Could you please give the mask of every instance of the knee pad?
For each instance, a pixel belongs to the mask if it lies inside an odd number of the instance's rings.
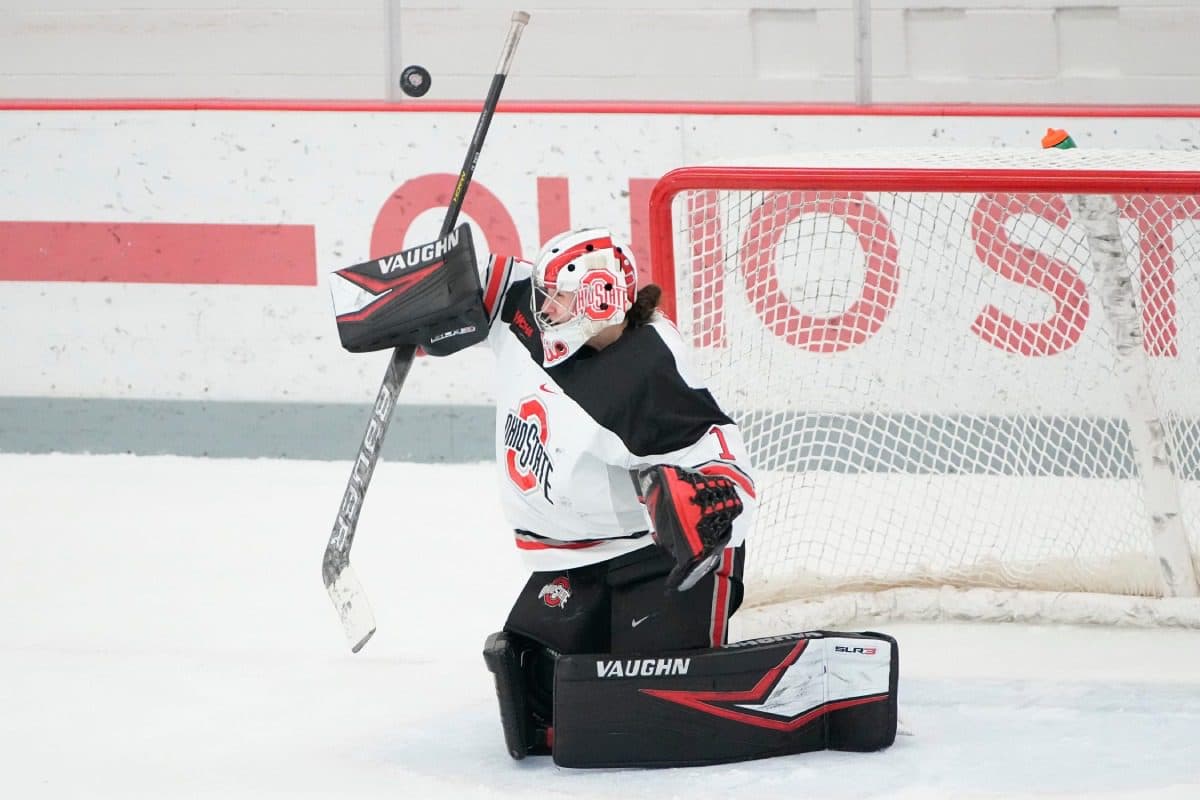
[[[494,678],[506,748],[513,758],[519,760],[528,755],[549,755],[552,747],[552,700],[555,654],[539,644],[516,634],[502,631],[490,635],[485,642],[483,657]]]

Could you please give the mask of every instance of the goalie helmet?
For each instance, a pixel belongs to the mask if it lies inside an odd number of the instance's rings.
[[[554,237],[545,244],[533,268],[532,314],[541,332],[544,350],[543,365],[550,366],[562,362],[576,352],[591,338],[606,328],[622,323],[636,296],[636,271],[632,257],[627,249],[614,242],[610,232],[602,227],[567,232]]]

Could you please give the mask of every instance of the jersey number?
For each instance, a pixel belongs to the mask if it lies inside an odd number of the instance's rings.
[[[727,442],[723,433],[719,427],[714,425],[710,429],[708,433],[715,435],[719,442],[721,449],[719,456],[721,460],[732,461],[736,461],[735,457],[729,450]]]

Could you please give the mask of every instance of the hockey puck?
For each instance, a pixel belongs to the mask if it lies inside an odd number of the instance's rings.
[[[410,65],[402,71],[399,82],[401,90],[407,95],[413,97],[421,97],[427,93],[431,85],[431,75],[424,67],[417,65]]]

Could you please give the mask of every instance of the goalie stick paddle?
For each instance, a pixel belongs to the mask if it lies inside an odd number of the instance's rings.
[[[349,563],[349,555],[363,501],[373,473],[398,395],[406,379],[415,355],[415,346],[405,345],[394,349],[375,401],[370,419],[351,472],[323,558],[322,573],[325,586],[338,614],[353,652],[360,651],[376,630],[374,616],[361,585]],[[529,20],[529,13],[518,11],[513,13],[511,24],[500,58],[448,206],[439,237],[444,237],[454,229],[484,141],[523,29]]]

